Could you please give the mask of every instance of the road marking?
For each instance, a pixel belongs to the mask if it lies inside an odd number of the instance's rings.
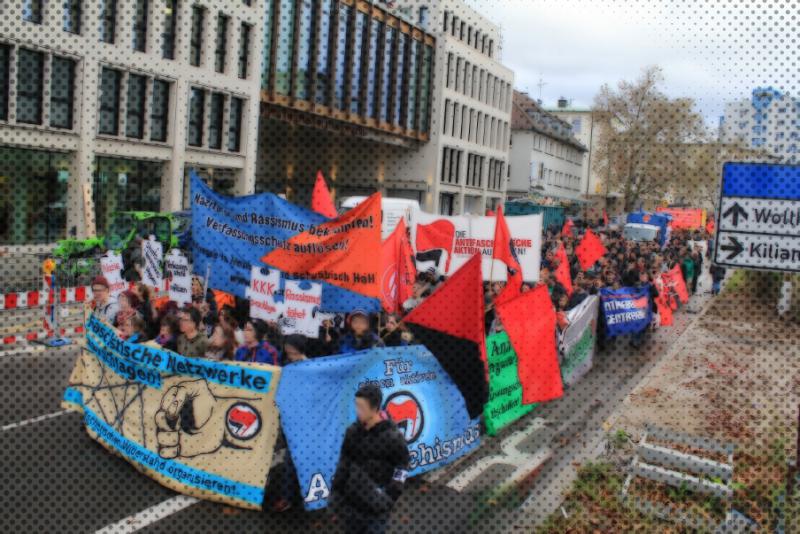
[[[549,447],[543,447],[532,454],[521,451],[517,448],[523,440],[529,437],[535,432],[545,428],[546,420],[538,416],[525,428],[517,431],[504,439],[501,444],[502,453],[485,457],[478,460],[447,483],[447,486],[456,491],[461,492],[483,473],[493,465],[509,465],[515,468],[514,472],[501,483],[495,486],[512,485],[517,483],[549,459],[553,453]]]
[[[98,530],[95,534],[128,534],[133,533],[199,502],[196,498],[183,495],[179,495],[164,501],[144,510],[131,515],[115,523]]]
[[[63,410],[56,412],[52,413],[25,420],[18,422],[5,425],[2,427],[2,431],[5,431],[33,424],[39,422],[57,417],[63,415],[72,411],[73,410]]]

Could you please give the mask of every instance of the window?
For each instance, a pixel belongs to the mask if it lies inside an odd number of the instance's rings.
[[[420,78],[420,96],[419,100],[420,116],[420,124],[419,128],[421,132],[428,133],[430,129],[430,87],[432,76],[432,69],[433,47],[424,44]]]
[[[440,193],[439,213],[442,215],[450,216],[454,214],[455,195],[450,193]]]
[[[144,134],[145,99],[147,78],[141,75],[129,74],[128,79],[127,101],[126,124],[125,132],[127,137],[142,139]]]
[[[74,60],[53,56],[52,65],[50,105],[50,127],[72,129],[73,125],[73,110],[72,105],[74,93],[74,78],[75,64]]]
[[[148,18],[148,0],[137,0],[136,5],[136,9],[134,18],[133,33],[133,41],[132,45],[134,50],[142,52],[146,51],[147,30]]]
[[[276,92],[285,95],[290,95],[293,50],[294,46],[294,20],[295,0],[280,0],[279,5],[279,15],[277,36],[276,67],[276,73],[275,88]],[[343,47],[345,40],[342,40]]]
[[[191,146],[201,147],[203,143],[203,135],[205,103],[205,94],[203,90],[198,88],[192,88],[189,113],[189,127],[187,143]]]
[[[211,93],[209,124],[208,129],[209,134],[208,147],[212,149],[221,149],[222,145],[223,122],[224,116],[224,95],[221,93]]]
[[[192,6],[192,24],[190,40],[190,64],[194,66],[200,66],[202,61],[202,47],[203,31],[205,12],[205,8],[198,6]]]
[[[458,91],[460,86],[460,79],[462,68],[462,60],[459,56],[456,61],[456,67],[455,74],[454,85],[453,89]]]
[[[402,126],[404,122],[402,113],[404,96],[407,94],[403,89],[407,87],[406,82],[406,60],[409,36],[401,32],[399,37],[397,55],[397,74],[395,78],[396,82],[395,103],[395,107],[392,122],[397,125]]]
[[[417,115],[417,103],[416,98],[417,90],[418,68],[418,56],[420,53],[420,42],[411,38],[410,43],[411,49],[409,57],[409,74],[407,82],[407,91],[408,99],[406,115],[406,128],[410,130],[418,130]]]
[[[246,79],[248,75],[248,63],[250,43],[250,36],[251,26],[245,23],[241,23],[240,41],[238,63],[238,76],[242,79]]]
[[[166,142],[168,134],[168,119],[170,91],[170,83],[166,81],[155,79],[153,82],[153,90],[151,116],[151,126],[150,139],[153,141]]]
[[[459,178],[461,159],[463,152],[449,147],[444,147],[442,154],[442,168],[440,177],[440,181],[444,183],[455,184],[459,184]]]
[[[468,160],[466,181],[466,185],[478,188],[482,187],[482,178],[484,157],[476,154],[468,154]]]
[[[300,4],[299,23],[299,40],[297,50],[297,66],[294,92],[297,99],[306,101],[311,99],[311,73],[314,67],[312,52],[312,48],[315,37],[313,29],[314,23],[314,2],[311,0],[301,0]]]
[[[245,100],[235,97],[231,97],[230,102],[229,128],[228,133],[228,150],[232,152],[239,152],[241,148],[241,131],[244,101]]]
[[[9,75],[10,71],[11,47],[7,45],[0,44],[0,120],[8,120],[8,107],[9,87],[10,79]]]
[[[117,211],[159,211],[161,203],[163,163],[114,158],[97,157],[94,180],[93,196],[98,233],[106,231],[111,222],[113,213]]]
[[[379,98],[380,93],[375,89],[378,89],[378,79],[381,57],[379,53],[380,39],[383,32],[383,23],[373,19],[370,27],[369,46],[367,81],[367,108],[366,113],[368,117],[377,118],[377,111],[380,103]]]
[[[419,24],[422,28],[427,29],[428,24],[429,20],[429,8],[426,6],[421,6],[418,11],[418,18]]]
[[[175,47],[178,12],[178,0],[165,0],[164,15],[164,24],[162,38],[162,57],[166,59],[175,59]]]
[[[99,133],[113,135],[117,135],[119,126],[119,113],[121,76],[121,72],[104,67],[102,70],[101,81],[101,92],[99,114]]]
[[[230,18],[227,16],[220,13],[218,16],[217,23],[215,57],[215,70],[221,73],[225,72],[225,65],[227,42],[228,27]]]
[[[17,87],[17,121],[21,123],[42,124],[42,105],[44,62],[44,54],[30,50],[20,48],[18,52],[19,61]]]
[[[264,25],[264,44],[262,48],[262,60],[261,87],[264,89],[272,89],[270,84],[272,48],[272,37],[273,33],[272,29],[274,10],[275,6],[273,1],[265,2]]]
[[[396,33],[395,29],[387,26],[385,31],[383,53],[382,77],[383,79],[381,84],[382,90],[380,110],[380,119],[384,122],[390,122],[389,109],[392,92],[392,61],[395,54],[394,48]]]
[[[447,32],[448,31],[448,27],[451,16],[450,12],[448,11],[444,11],[443,20],[443,32]]]
[[[80,34],[81,30],[81,0],[64,0],[63,23],[63,30],[71,33]]]
[[[348,28],[351,9],[350,7],[340,3],[339,6],[337,41],[336,47],[335,74],[335,84],[334,104],[337,109],[344,109],[347,86],[346,79],[346,66],[348,35]]]
[[[489,41],[489,51],[488,53],[489,57],[494,57],[494,42],[491,38]]]
[[[331,29],[334,13],[333,0],[322,0],[321,12],[321,16],[317,22],[319,41],[316,62],[316,74],[314,93],[314,100],[317,104],[328,105],[329,99],[330,67],[329,63],[330,59],[330,51],[334,44],[332,41]]]
[[[43,0],[25,0],[23,4],[23,20],[31,23],[41,24],[43,20]]]
[[[365,12],[356,11],[355,30],[355,36],[353,42],[354,48],[348,55],[352,60],[350,82],[351,89],[350,96],[350,109],[351,113],[360,114],[361,94],[361,84],[363,72],[362,52],[366,50],[365,40],[366,20],[367,16]]]
[[[453,53],[448,53],[447,57],[446,72],[445,71],[446,77],[446,87],[451,88],[452,71],[453,65],[452,67]]]
[[[115,43],[116,15],[116,0],[102,0],[100,19],[100,26],[99,30],[100,36],[100,41],[108,43]]]

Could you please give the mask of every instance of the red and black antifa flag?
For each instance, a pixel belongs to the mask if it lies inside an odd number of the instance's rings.
[[[475,255],[418,307],[411,311],[404,319],[416,338],[436,356],[440,364],[449,375],[463,395],[470,419],[480,415],[488,398],[488,380],[485,348],[484,315],[481,263],[480,256]]]

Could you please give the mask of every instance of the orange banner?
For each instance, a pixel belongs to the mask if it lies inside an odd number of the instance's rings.
[[[284,271],[288,276],[323,281],[375,299],[380,297],[379,271],[381,264],[381,193],[375,193],[366,200],[340,217],[312,228],[289,239],[283,248],[277,248],[260,259],[265,263]]]
[[[670,225],[672,229],[700,229],[705,225],[706,213],[705,209],[693,208],[665,208],[659,207],[657,211],[673,216]]]

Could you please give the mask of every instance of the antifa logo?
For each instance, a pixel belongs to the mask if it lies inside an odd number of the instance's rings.
[[[644,215],[642,219],[644,223],[648,223],[650,220],[650,215]]]
[[[514,246],[513,238],[509,240],[509,249],[512,257],[518,266],[520,264],[518,256]],[[514,275],[517,273],[517,269],[515,269],[509,266],[508,269],[509,274]]]
[[[384,299],[388,300],[392,300],[397,293],[397,289],[398,283],[396,269],[396,264],[393,263],[385,269],[382,279],[382,288]]]
[[[424,415],[420,404],[417,400],[410,392],[405,391],[402,391],[391,394],[387,399],[384,405],[384,409],[402,432],[407,443],[412,443],[418,439],[424,427]]]
[[[261,419],[259,414],[251,405],[244,403],[235,403],[228,411],[226,415],[226,425],[229,432],[236,438],[245,440],[253,438],[260,431]]]

